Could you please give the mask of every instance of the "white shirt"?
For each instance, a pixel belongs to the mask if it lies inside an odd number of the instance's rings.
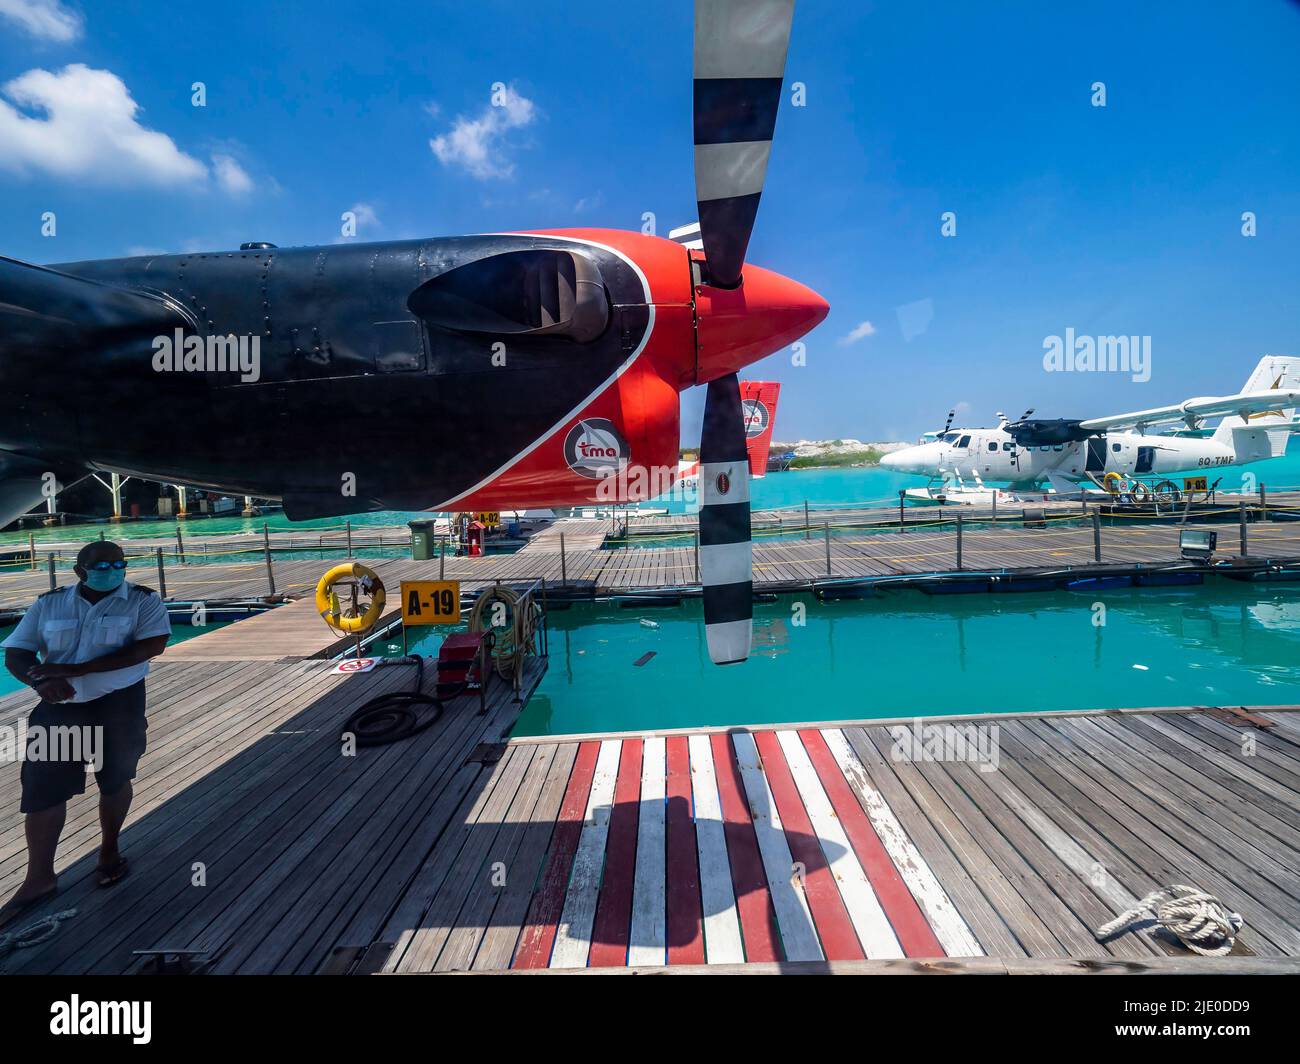
[[[93,604],[80,594],[77,583],[40,595],[1,645],[5,648],[23,649],[39,653],[44,664],[79,664],[101,657],[137,641],[172,634],[166,607],[157,592],[126,582]],[[124,668],[67,679],[75,692],[72,702],[86,702],[134,684],[148,675],[148,661]]]

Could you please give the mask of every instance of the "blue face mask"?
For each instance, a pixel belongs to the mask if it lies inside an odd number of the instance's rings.
[[[87,572],[85,580],[86,586],[95,591],[104,592],[114,590],[122,584],[125,578],[125,569],[96,570],[92,569]]]

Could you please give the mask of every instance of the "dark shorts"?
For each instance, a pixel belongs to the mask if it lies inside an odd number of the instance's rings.
[[[28,719],[27,754],[21,769],[22,796],[20,810],[24,813],[40,812],[86,791],[86,762],[97,761],[96,781],[101,794],[112,795],[135,777],[138,762],[146,747],[145,681],[140,682],[88,702],[50,703],[42,701]]]

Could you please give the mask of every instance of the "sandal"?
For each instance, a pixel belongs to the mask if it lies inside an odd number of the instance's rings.
[[[129,872],[128,863],[126,857],[119,857],[113,864],[97,866],[97,887],[102,888],[108,888],[121,881]]]

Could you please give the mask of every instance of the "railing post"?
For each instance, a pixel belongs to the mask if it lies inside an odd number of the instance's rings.
[[[1239,535],[1240,539],[1239,550],[1240,557],[1248,557],[1247,528],[1247,505],[1244,500],[1239,503]]]
[[[1101,531],[1099,510],[1095,509],[1092,513],[1093,534],[1094,546],[1094,561],[1100,565],[1102,559],[1101,544]]]
[[[898,491],[899,503],[899,520],[900,532],[902,531],[905,523],[905,518],[904,503],[905,491],[901,489]]]
[[[31,558],[30,563],[31,570],[35,571],[38,567],[35,545],[34,534],[29,532],[29,546]]]
[[[694,579],[696,583],[700,583],[699,549],[700,551],[699,536],[699,531],[697,527],[693,534],[694,564]]]
[[[185,552],[182,533],[179,525],[176,530],[176,536],[178,547],[178,554],[180,563],[185,565]]]
[[[1259,488],[1260,504],[1261,512],[1260,521],[1268,521],[1266,486],[1261,482]]]
[[[156,561],[158,576],[160,598],[165,601],[167,597],[165,578],[163,550],[160,546],[156,548]]]
[[[805,499],[804,503],[805,519],[805,539],[810,539],[810,516],[808,500]]]
[[[963,517],[959,513],[956,518],[956,567],[959,572],[963,569]]]
[[[561,561],[562,579],[562,585],[567,587],[567,562],[566,553],[565,536],[563,532],[559,533]]]
[[[824,533],[826,566],[826,574],[829,578],[832,574],[831,548],[830,539],[829,521],[824,523]]]
[[[443,580],[445,577],[445,559],[446,541],[440,543],[439,563],[439,581]]]
[[[351,558],[353,553],[352,540],[352,528],[350,518],[346,522],[347,557]]]
[[[994,525],[996,525],[997,519],[997,499],[998,493],[996,488],[993,488],[992,499],[991,518]],[[1086,503],[1085,505],[1085,512],[1086,510]]]
[[[48,554],[49,588],[51,591],[55,590],[57,585],[56,576],[56,571],[55,554],[51,552]]]
[[[276,591],[271,554],[269,539],[269,526],[264,521],[264,555],[268,581],[269,595],[271,597],[275,596]]]

